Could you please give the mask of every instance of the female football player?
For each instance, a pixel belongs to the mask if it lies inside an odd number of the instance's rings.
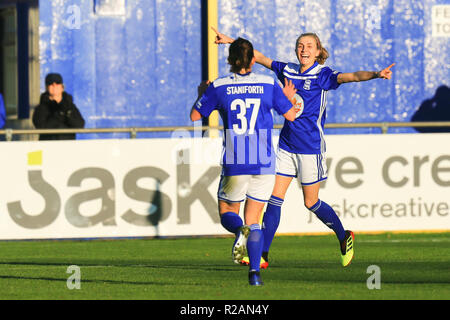
[[[236,263],[240,263],[244,256],[247,248],[249,260],[249,285],[262,285],[260,274],[260,264],[263,241],[263,236],[260,224],[260,215],[271,194],[275,178],[275,153],[272,146],[272,140],[273,118],[270,109],[274,109],[290,121],[295,120],[295,112],[291,102],[296,90],[293,85],[286,80],[284,90],[272,77],[252,73],[252,67],[256,61],[252,44],[247,40],[239,38],[232,42],[229,51],[228,62],[231,66],[231,74],[217,79],[210,84],[194,105],[191,111],[191,120],[196,121],[204,117],[208,117],[213,110],[218,110],[224,123],[224,132],[222,170],[218,193],[219,211],[223,227],[236,235],[232,251],[233,259]],[[239,215],[240,205],[245,200],[244,212],[245,226]]]
[[[275,185],[263,218],[263,224],[264,242],[262,267],[268,267],[268,254],[270,246],[280,221],[281,208],[288,188],[293,178],[297,178],[301,184],[306,208],[311,211],[326,225],[334,231],[340,243],[341,255],[341,262],[344,267],[349,265],[354,255],[354,250],[353,246],[354,236],[353,232],[344,229],[340,220],[331,206],[319,199],[320,182],[327,179],[327,170],[325,158],[326,149],[323,130],[325,125],[327,92],[336,89],[343,83],[366,81],[379,78],[390,79],[392,75],[391,68],[394,64],[380,71],[360,71],[348,73],[341,73],[323,65],[330,54],[323,46],[318,36],[313,33],[304,33],[297,38],[295,49],[298,63],[286,63],[272,60],[255,49],[256,62],[273,71],[282,83],[287,79],[293,82],[298,92],[294,95],[296,107],[296,120],[292,122],[285,122],[280,134],[277,156]],[[214,29],[216,33],[216,44],[229,43],[234,40]]]

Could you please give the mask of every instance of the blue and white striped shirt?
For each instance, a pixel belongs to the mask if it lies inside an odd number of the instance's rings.
[[[334,71],[328,67],[318,64],[316,61],[313,66],[304,72],[300,73],[300,65],[292,63],[285,63],[277,61],[272,61],[272,68],[283,85],[285,77],[293,82],[297,90],[296,97],[297,103],[296,105],[297,117],[293,122],[285,121],[284,125],[280,134],[279,145],[280,148],[292,153],[307,154],[319,154],[324,153],[326,149],[323,130],[326,117],[326,113],[327,91],[338,88],[337,76],[340,72]]]

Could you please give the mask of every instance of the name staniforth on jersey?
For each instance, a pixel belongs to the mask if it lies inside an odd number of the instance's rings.
[[[227,87],[227,95],[236,94],[263,94],[264,92],[264,87],[262,86],[256,86],[258,85],[252,86],[243,85],[241,86],[233,86]]]

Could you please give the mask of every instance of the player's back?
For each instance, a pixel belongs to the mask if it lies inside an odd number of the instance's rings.
[[[224,143],[225,153],[223,161],[224,170],[226,175],[248,174],[260,174],[264,171],[272,174],[273,164],[272,136],[273,120],[271,109],[277,106],[276,95],[283,91],[272,77],[253,73],[242,74],[232,74],[218,79],[212,84],[217,92],[218,102],[217,108],[222,118],[224,126]]]
[[[225,129],[231,129],[237,134],[245,134],[243,133],[253,134],[256,129],[272,129],[273,122],[271,112],[273,105],[273,88],[275,84],[275,80],[269,76],[252,73],[248,73],[243,75],[235,74],[220,78],[213,82],[213,85],[217,91],[217,95],[219,99],[219,104],[218,109],[222,116],[224,123]]]

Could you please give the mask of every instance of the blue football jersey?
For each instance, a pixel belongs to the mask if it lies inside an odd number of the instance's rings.
[[[0,92],[0,130],[5,125],[6,121],[6,114],[4,105],[3,98]]]
[[[233,73],[227,76],[216,79],[207,89],[194,107],[203,117],[208,117],[213,110],[218,110],[224,125],[223,146],[224,150],[222,162],[223,174],[227,176],[237,175],[275,174],[275,160],[272,142],[273,118],[271,108],[281,115],[290,110],[292,104],[284,95],[282,89],[275,79],[269,76],[252,73],[242,75]]]
[[[340,72],[334,71],[328,67],[317,63],[301,74],[299,64],[278,62],[279,61],[272,61],[272,68],[283,85],[285,77],[293,82],[297,91],[295,96],[296,100],[296,118],[292,123],[286,120],[280,134],[279,145],[280,148],[292,153],[309,154],[320,154],[325,152],[326,148],[323,131],[326,117],[326,109],[327,95],[328,91],[339,87],[337,77]]]

